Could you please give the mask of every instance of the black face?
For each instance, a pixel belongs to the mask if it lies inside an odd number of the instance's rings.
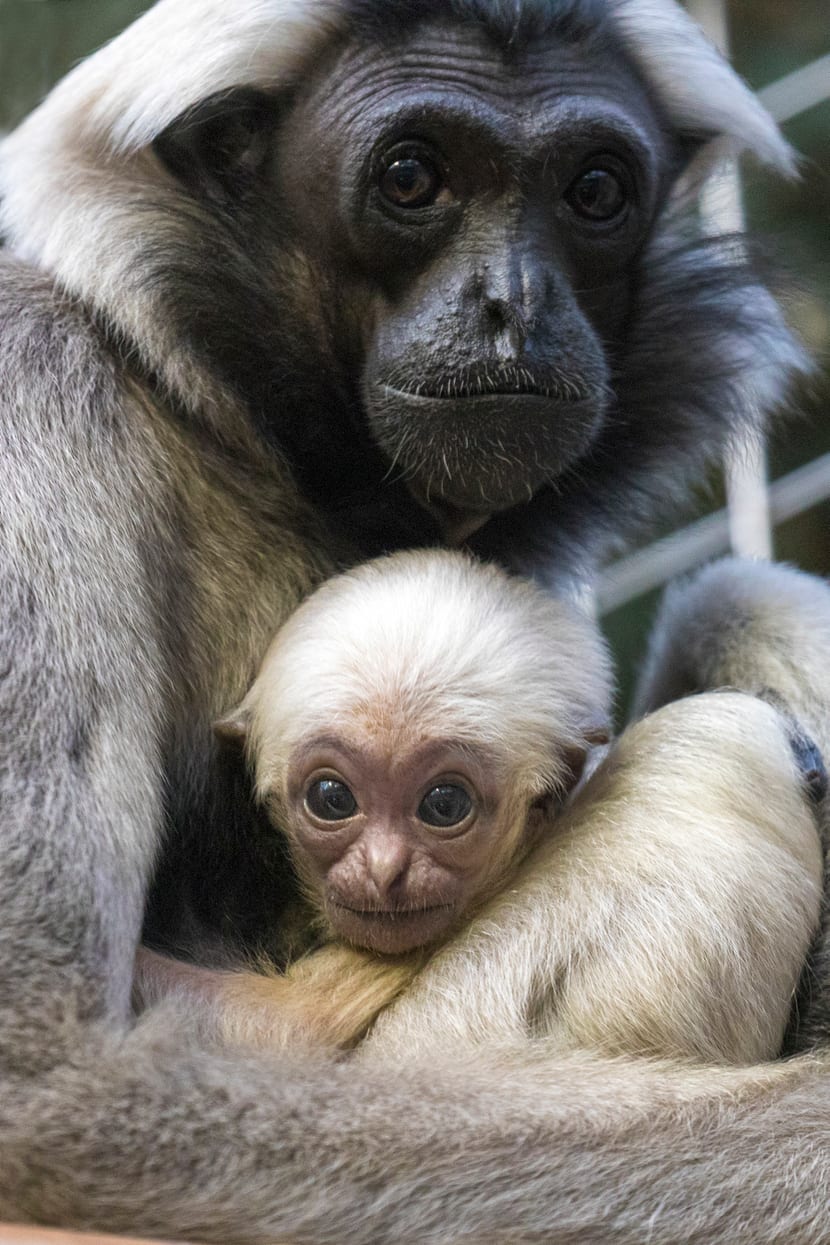
[[[361,388],[369,426],[388,463],[397,465],[417,497],[474,512],[503,509],[527,498],[583,455],[598,433],[608,404],[609,366],[606,349],[627,313],[632,266],[653,221],[670,159],[656,117],[633,73],[615,51],[546,37],[512,60],[479,32],[437,25],[411,33],[403,46],[348,49],[300,102],[282,130],[278,165],[283,192],[302,219],[324,218],[317,227],[338,252],[346,300],[360,305]]]
[[[596,441],[608,411],[613,350],[629,311],[636,260],[654,222],[677,158],[643,87],[616,47],[549,34],[509,55],[475,26],[458,28],[438,22],[415,28],[390,45],[349,46],[329,59],[279,118],[251,104],[251,120],[232,119],[241,146],[210,140],[217,165],[194,186],[224,211],[249,216],[248,232],[269,231],[291,263],[272,267],[286,283],[280,295],[310,362],[302,387],[305,404],[322,372],[361,426],[383,469],[401,477],[416,499],[439,514],[467,515],[471,523],[524,501],[578,463]],[[180,136],[167,136],[158,148],[179,177],[196,182],[187,160],[203,170],[207,154],[189,128],[189,149],[181,159]],[[315,453],[349,466],[334,444]],[[270,124],[272,144],[266,151],[260,132]],[[236,181],[242,203],[232,206]]]

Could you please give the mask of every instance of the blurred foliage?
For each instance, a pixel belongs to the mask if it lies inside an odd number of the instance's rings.
[[[52,84],[85,55],[111,38],[149,6],[148,0],[0,0],[0,126],[7,127],[17,121],[42,97]]]
[[[804,156],[801,180],[790,185],[751,171],[744,187],[750,225],[768,238],[773,261],[781,261],[786,299],[793,320],[824,366],[796,398],[797,417],[771,447],[772,475],[777,475],[830,450],[830,385],[826,363],[830,358],[830,104],[826,101],[784,126],[789,139]],[[50,85],[87,52],[107,40],[148,6],[145,0],[0,0],[0,127],[12,125],[43,95]],[[830,50],[830,11],[826,0],[729,0],[730,33],[735,64],[752,85],[759,88]],[[821,573],[830,573],[830,504],[817,507],[776,531],[776,555]],[[656,594],[610,616],[606,625],[628,679],[624,679],[623,700],[654,608]],[[718,483],[714,481],[709,499],[722,500]]]
[[[801,406],[810,418],[773,446],[773,474],[779,474],[830,448],[830,388],[826,369],[830,358],[830,98],[784,125],[790,143],[802,154],[801,179],[792,183],[754,176],[747,179],[746,200],[750,224],[770,240],[772,253],[790,279],[792,318],[822,364],[823,370],[802,396]],[[753,85],[759,87],[830,51],[830,8],[826,0],[792,0],[784,9],[779,0],[731,0],[733,54],[737,66]],[[830,571],[830,529],[825,521],[806,554],[825,572]],[[793,558],[792,533],[780,533]]]

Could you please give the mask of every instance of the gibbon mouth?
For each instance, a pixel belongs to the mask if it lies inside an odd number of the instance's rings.
[[[388,396],[433,402],[512,397],[533,397],[561,403],[578,403],[590,401],[597,396],[591,388],[564,375],[547,373],[541,374],[522,367],[502,367],[483,369],[432,378],[426,377],[410,384],[383,382],[382,387]]]
[[[346,941],[361,945],[384,954],[402,954],[419,946],[426,946],[442,936],[451,927],[458,906],[450,904],[410,907],[399,905],[383,907],[371,906],[360,908],[330,900],[329,915],[332,926]]]
[[[333,905],[350,914],[364,920],[387,921],[403,921],[409,919],[425,917],[432,914],[452,911],[452,905],[448,904],[436,905],[425,907],[420,906],[416,907],[395,906],[386,908],[377,907],[363,908],[356,908],[337,900],[332,900]]]

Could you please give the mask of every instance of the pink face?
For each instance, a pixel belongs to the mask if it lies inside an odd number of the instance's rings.
[[[313,740],[300,748],[292,761],[288,785],[289,830],[295,861],[307,884],[316,892],[333,931],[344,940],[387,954],[402,953],[437,940],[451,929],[507,854],[494,765],[448,741],[433,741],[393,753],[387,748],[356,745],[333,736]]]

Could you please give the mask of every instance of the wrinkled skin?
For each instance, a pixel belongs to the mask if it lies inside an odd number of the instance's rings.
[[[634,73],[616,51],[599,43],[586,48],[550,35],[509,57],[485,35],[435,23],[409,33],[393,46],[346,47],[324,64],[286,110],[256,93],[244,93],[190,116],[159,139],[156,150],[193,193],[246,219],[265,263],[276,273],[281,318],[303,324],[302,423],[284,408],[262,411],[265,432],[289,452],[305,492],[326,510],[346,510],[372,478],[396,481],[395,506],[418,515],[413,499],[455,540],[562,477],[598,439],[611,402],[611,367],[606,344],[619,337],[631,309],[635,264],[681,162],[681,148],[661,127],[659,115]],[[319,411],[309,447],[308,403]],[[355,445],[355,419],[363,424],[363,445]],[[260,360],[253,381],[261,384],[267,361]]]

